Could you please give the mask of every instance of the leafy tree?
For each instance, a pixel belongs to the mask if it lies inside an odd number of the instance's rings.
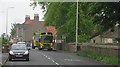
[[[2,45],[2,38],[0,36],[0,45]]]
[[[94,23],[101,24],[99,25],[103,26],[102,32],[103,31],[107,31],[109,29],[114,27],[116,23],[119,23],[120,25],[119,16],[120,14],[118,10],[119,10],[120,7],[118,2],[103,2],[101,3],[96,3],[96,5],[94,5],[98,8],[94,8],[92,12],[91,11],[91,15],[95,15],[94,22]]]
[[[13,24],[11,30],[10,34],[12,35],[10,36],[14,36],[16,34],[16,30],[17,30],[16,24]]]
[[[79,26],[78,29],[79,27],[78,32],[79,32],[78,35],[78,41],[81,42],[87,42],[85,41],[89,40],[89,38],[91,35],[94,29],[95,25],[93,22],[94,16],[95,15],[91,16],[90,13],[93,9],[95,6],[93,6],[97,3],[79,3],[79,12],[78,10],[79,16],[79,20],[78,18],[79,22]]]
[[[84,42],[88,41],[91,36],[92,36],[93,32],[97,30],[98,33],[98,31],[101,32],[106,31],[111,28],[117,23],[115,22],[120,23],[118,17],[120,14],[118,11],[118,3],[116,2],[107,3],[106,1],[106,3],[88,2],[90,3],[86,2],[82,2],[78,4],[79,8],[78,13],[79,17],[78,20],[79,22],[78,29],[79,27],[78,32],[78,41],[80,42]],[[45,25],[52,25],[56,27],[57,29],[57,33],[59,36],[64,35],[67,37],[67,42],[75,42],[75,34],[76,30],[75,32],[76,26],[75,28],[76,22],[76,3],[74,2],[69,3],[67,2],[53,2],[49,3],[45,2],[40,2],[37,0],[35,0],[32,4],[36,6],[38,4],[45,8],[41,8],[45,10],[43,11],[46,11],[44,18],[45,20]]]

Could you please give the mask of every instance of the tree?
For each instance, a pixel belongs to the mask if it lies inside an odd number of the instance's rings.
[[[16,34],[16,30],[17,30],[16,24],[13,24],[11,30],[10,34],[12,35],[10,36],[14,36]]]
[[[90,14],[95,6],[96,3],[79,3],[79,12],[78,10],[79,16],[79,20],[78,18],[79,22],[79,23],[78,27],[79,25],[78,30],[78,41],[81,42],[85,42],[89,40],[90,36],[91,36],[94,29],[95,25],[93,22],[94,18],[94,15],[91,16]]]
[[[113,3],[115,2],[108,3],[110,2],[103,3],[89,2],[91,3],[86,2],[82,2],[77,6],[79,6],[79,10],[78,13],[79,17],[78,19],[79,23],[78,36],[78,42],[84,42],[88,41],[94,31],[99,30],[96,32],[101,32],[108,31],[106,30],[113,28],[116,23],[116,22],[120,23],[118,18],[118,14],[119,16],[120,14],[118,11],[118,3]],[[61,2],[46,3],[46,6],[45,5],[45,3],[38,3],[40,2],[36,0],[35,2],[40,4],[41,5],[47,7],[45,8],[46,12],[44,17],[45,21],[45,25],[54,25],[57,29],[57,33],[59,36],[64,35],[67,37],[67,42],[75,42],[75,31],[76,27],[75,29],[76,15],[76,3],[74,2],[69,3],[67,2]]]
[[[96,5],[94,6],[98,7],[93,9],[95,10],[91,12],[91,15],[95,15],[94,22],[94,23],[101,24],[99,25],[103,26],[102,32],[103,31],[107,31],[109,29],[114,27],[116,23],[120,23],[119,19],[119,15],[120,15],[119,11],[118,11],[120,7],[119,6],[119,2],[106,2],[102,3],[96,3]]]
[[[6,45],[7,44],[9,40],[8,41],[8,37],[7,34],[6,36],[4,32],[1,36],[1,39],[2,45]]]

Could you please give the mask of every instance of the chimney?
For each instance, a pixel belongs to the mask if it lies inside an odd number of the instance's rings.
[[[25,16],[25,21],[26,21],[30,20],[30,16],[28,15]]]
[[[39,14],[34,14],[34,18],[35,22],[39,22]]]

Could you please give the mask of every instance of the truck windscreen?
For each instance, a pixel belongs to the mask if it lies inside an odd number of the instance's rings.
[[[46,36],[41,36],[41,42],[45,42],[50,43],[53,41],[53,36],[48,36],[44,35]]]

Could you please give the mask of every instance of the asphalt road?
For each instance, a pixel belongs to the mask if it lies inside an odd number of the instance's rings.
[[[62,51],[44,51],[36,49],[32,49],[31,51],[30,49],[30,61],[23,61],[19,60],[13,61],[8,61],[7,60],[6,65],[57,65],[59,66],[62,65],[60,66],[65,65],[103,65],[103,64],[94,60],[87,58],[78,56],[73,53],[66,52]]]

